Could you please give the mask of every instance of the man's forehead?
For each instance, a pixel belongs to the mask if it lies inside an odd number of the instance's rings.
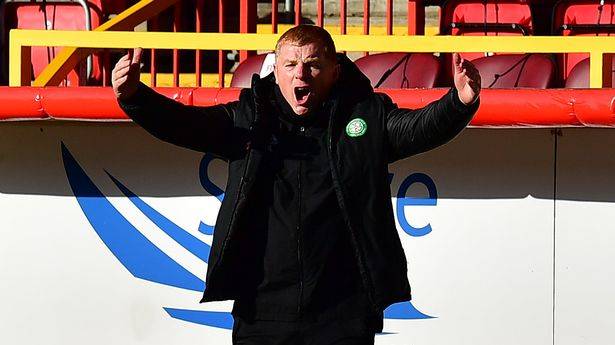
[[[284,42],[280,45],[279,54],[283,59],[289,59],[300,58],[304,60],[308,59],[312,60],[323,59],[324,57],[324,48],[319,44],[315,43],[311,43],[300,45],[296,43],[290,42]]]

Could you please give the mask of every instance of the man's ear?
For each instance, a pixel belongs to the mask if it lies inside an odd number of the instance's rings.
[[[275,78],[273,79],[275,79],[275,83],[278,84],[278,80],[277,67],[277,63],[275,63],[273,67],[273,73]]]

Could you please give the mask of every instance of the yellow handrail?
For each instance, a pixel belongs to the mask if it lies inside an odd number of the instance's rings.
[[[199,33],[137,32],[51,31],[41,30],[10,30],[9,82],[11,86],[29,85],[31,79],[29,68],[21,68],[29,63],[29,46],[54,46],[96,48],[129,48],[136,47],[160,49],[217,50],[272,50],[280,34]],[[337,49],[342,51],[397,52],[496,52],[519,53],[590,53],[590,88],[602,88],[603,74],[612,72],[604,69],[604,53],[615,53],[615,36],[430,36],[374,36],[352,35],[333,35]]]
[[[94,29],[94,31],[110,31],[133,30],[135,26],[147,19],[171,6],[179,0],[141,0],[122,12]],[[69,72],[82,58],[90,53],[81,47],[67,47],[60,51],[58,55],[46,66],[33,83],[34,86],[41,86],[58,85],[61,81]]]

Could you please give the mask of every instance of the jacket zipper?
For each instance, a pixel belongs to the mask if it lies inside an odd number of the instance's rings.
[[[250,160],[252,155],[252,148],[250,148],[246,154],[245,163],[242,175],[235,198],[235,201],[232,209],[231,218],[229,224],[227,228],[227,232],[222,244],[218,260],[212,268],[211,271],[211,276],[214,276],[215,271],[219,266],[222,261],[226,247],[230,237],[233,224],[235,220],[236,211],[239,204],[239,200],[243,190],[248,168],[250,164]],[[201,303],[210,299],[205,296],[201,299]],[[205,291],[206,295],[209,290],[206,287]]]
[[[302,309],[303,283],[302,255],[301,244],[301,223],[302,191],[301,176],[302,162],[299,158],[298,163],[297,179],[298,185],[298,206],[296,231],[297,241],[297,253],[299,288],[298,294],[297,313],[301,313]],[[300,131],[303,133],[305,127],[301,127]]]
[[[342,189],[339,183],[339,177],[338,172],[333,155],[333,123],[337,110],[337,103],[335,103],[333,107],[332,115],[329,120],[328,128],[327,149],[329,156],[329,161],[332,177],[333,184],[341,211],[347,227],[350,233],[351,243],[355,253],[355,258],[357,259],[361,278],[366,291],[368,299],[371,303],[375,311],[379,311],[379,307],[374,296],[374,289],[367,271],[362,253],[358,245],[358,240],[351,224]]]

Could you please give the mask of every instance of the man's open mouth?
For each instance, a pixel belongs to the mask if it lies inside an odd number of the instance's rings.
[[[311,93],[311,88],[306,86],[307,87],[295,87],[294,90],[295,97],[298,103],[305,103],[308,99]]]

